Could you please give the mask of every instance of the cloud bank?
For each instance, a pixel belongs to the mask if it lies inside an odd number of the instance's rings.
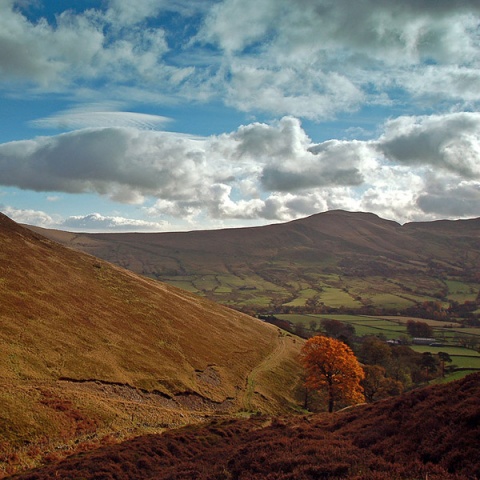
[[[0,145],[0,184],[43,192],[94,193],[106,196],[117,202],[140,205],[153,217],[169,216],[194,219],[204,216],[219,220],[239,219],[286,220],[333,208],[373,211],[384,217],[405,221],[450,216],[463,217],[477,214],[480,197],[480,113],[454,113],[435,117],[403,117],[386,123],[379,139],[367,141],[328,141],[315,145],[304,131],[299,120],[293,117],[285,117],[270,124],[253,123],[221,135],[201,138],[165,132],[149,131],[123,127],[90,128],[54,136]],[[91,217],[88,222],[99,221],[99,217]],[[149,197],[155,202],[147,206]]]

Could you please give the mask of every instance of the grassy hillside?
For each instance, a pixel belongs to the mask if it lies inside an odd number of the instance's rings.
[[[69,451],[76,445],[99,442],[107,435],[114,438],[200,421],[207,416],[230,414],[243,411],[286,412],[296,408],[300,374],[297,360],[300,344],[291,337],[281,336],[276,328],[168,285],[139,276],[91,256],[65,248],[16,224],[0,213],[0,472],[35,464],[47,453]]]
[[[314,479],[389,480],[393,479],[468,480],[480,478],[480,458],[478,454],[478,441],[480,434],[480,373],[446,385],[430,387],[394,398],[330,415],[295,416],[275,418],[259,416],[244,420],[215,421],[206,426],[185,428],[162,435],[146,436],[81,456],[75,456],[65,461],[19,477],[19,480],[46,480],[57,476],[65,480],[81,478],[86,480],[101,479],[131,480],[141,478],[170,479],[279,479],[299,480]]]
[[[465,302],[476,300],[480,286],[480,219],[407,224],[402,226],[372,214],[331,211],[291,222],[263,227],[175,233],[131,234],[77,234],[55,231],[43,231],[45,235],[74,248],[82,250],[146,276],[155,278],[222,303],[246,309],[267,309],[280,306],[303,307],[311,301],[330,307],[359,308],[369,306],[401,310],[420,302],[436,300]]]

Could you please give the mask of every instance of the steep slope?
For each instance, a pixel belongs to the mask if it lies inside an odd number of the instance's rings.
[[[477,453],[480,437],[480,373],[446,385],[430,387],[395,398],[331,415],[295,416],[284,418],[253,417],[247,420],[216,421],[206,426],[185,428],[162,435],[145,436],[86,455],[71,457],[65,461],[19,477],[23,480],[44,480],[59,477],[65,480],[80,478],[87,480],[100,478],[122,480],[154,478],[159,479],[194,479],[202,480],[218,478],[251,479],[291,479],[300,480],[321,478],[367,480],[415,479],[446,480],[471,480],[480,478],[480,458]]]
[[[468,283],[473,291],[478,291],[480,280],[480,220],[448,221],[401,225],[369,213],[332,211],[286,223],[262,227],[173,233],[116,234],[77,234],[46,230],[44,234],[71,247],[82,250],[147,276],[151,276],[230,305],[246,307],[250,305],[268,307],[271,303],[295,306],[303,306],[308,298],[316,298],[328,306],[362,307],[368,305],[399,308],[448,295],[446,281],[453,276]]]
[[[246,408],[268,412],[287,411],[295,407],[296,391],[300,384],[297,360],[300,344],[289,337],[281,337],[276,329],[262,322],[167,285],[139,276],[91,256],[65,248],[16,224],[0,213],[0,462],[11,463],[11,455],[33,455],[32,445],[47,451],[80,439],[95,438],[108,433],[122,435],[200,420],[207,415],[233,413]],[[272,356],[276,358],[272,368],[256,374],[258,368]],[[249,388],[248,405],[244,399]]]

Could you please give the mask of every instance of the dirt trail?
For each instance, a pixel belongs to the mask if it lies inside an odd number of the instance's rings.
[[[290,337],[280,334],[277,338],[277,342],[273,351],[259,364],[251,371],[247,378],[245,391],[242,399],[240,403],[245,411],[253,411],[252,398],[255,392],[256,379],[258,374],[266,371],[270,371],[281,362],[285,355],[285,352],[287,348],[287,342]]]

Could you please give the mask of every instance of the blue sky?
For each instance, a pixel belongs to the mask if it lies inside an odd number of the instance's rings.
[[[399,1],[301,0],[126,0],[80,1],[0,0],[0,210],[18,222],[74,231],[170,231],[259,225],[286,221],[333,209],[370,212],[400,222],[480,217],[480,5],[478,0],[409,0]]]

